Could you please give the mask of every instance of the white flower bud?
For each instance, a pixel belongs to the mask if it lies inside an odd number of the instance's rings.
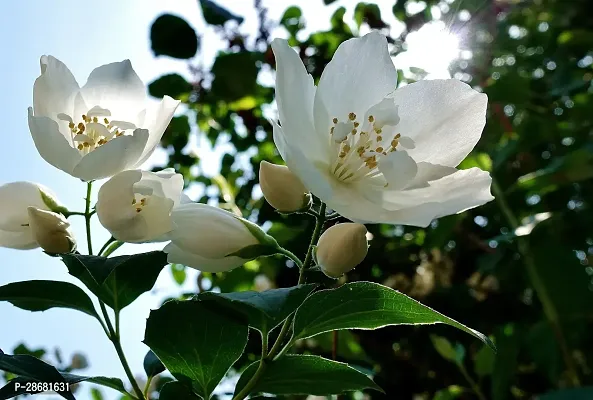
[[[263,161],[260,164],[259,177],[261,189],[265,198],[270,205],[281,212],[294,212],[302,209],[307,206],[309,199],[309,192],[297,176],[290,171],[287,166],[278,165]]]
[[[60,214],[30,206],[27,208],[29,217],[29,226],[35,239],[41,248],[50,253],[67,253],[72,251],[76,246],[76,242],[71,232],[69,231],[70,223]]]
[[[368,245],[366,235],[367,231],[364,225],[356,223],[342,223],[331,227],[322,234],[318,242],[315,255],[318,264],[326,275],[333,278],[337,278],[354,268],[363,261],[367,254],[368,250]]]
[[[50,210],[58,212],[66,208],[60,205],[55,196],[50,190],[42,185],[31,182],[20,181],[5,184],[0,187],[0,246],[9,248],[26,250],[39,247],[29,224],[28,206],[43,210]]]
[[[188,203],[175,207],[171,215],[174,228],[168,235],[171,241],[164,249],[168,256],[168,262],[181,264],[208,272],[221,272],[233,269],[258,256],[274,254],[278,248],[276,241],[256,225],[227,211],[207,205],[198,203]]]

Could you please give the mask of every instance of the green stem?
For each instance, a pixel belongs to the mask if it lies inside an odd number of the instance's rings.
[[[284,248],[280,248],[279,253],[285,256],[290,259],[297,265],[301,271],[303,267],[303,263],[295,254]]]
[[[530,281],[542,305],[543,311],[554,332],[560,347],[567,370],[568,375],[572,385],[576,387],[580,386],[580,381],[574,361],[570,353],[560,321],[558,312],[551,298],[548,290],[538,271],[536,263],[528,241],[525,237],[516,237],[518,250],[524,260],[524,264]],[[519,221],[512,210],[507,201],[504,192],[493,176],[492,181],[492,190],[500,209],[507,220],[512,229],[515,230],[520,226]]]
[[[117,240],[113,237],[109,237],[111,238],[105,242],[105,243],[100,250],[98,254],[99,256],[103,254],[103,253],[111,243],[113,243]]]
[[[469,384],[471,388],[478,397],[481,400],[487,400],[486,396],[484,395],[479,386],[476,382],[469,374],[464,365],[460,363],[457,363],[459,369],[462,374],[466,380]]]
[[[264,372],[268,362],[276,357],[285,353],[291,345],[290,341],[282,348],[283,342],[290,329],[294,317],[294,313],[286,319],[283,324],[279,334],[270,351],[267,352],[268,343],[267,342],[267,334],[262,334],[262,356],[257,370],[246,385],[232,400],[242,400],[246,398],[254,387]],[[326,219],[325,215],[326,205],[322,202],[319,212],[315,216],[316,222],[314,230],[304,262],[301,263],[299,258],[288,250],[283,249],[280,253],[286,256],[295,262],[299,267],[299,275],[298,284],[302,284],[306,282],[305,272],[310,266],[313,259],[313,249],[319,238]]]
[[[71,216],[86,216],[86,214],[85,212],[81,212],[67,211],[68,212],[64,212],[64,216],[67,218]]]
[[[91,255],[93,254],[91,235],[91,228],[90,221],[92,214],[90,211],[91,197],[92,185],[92,181],[87,182],[87,192],[86,197],[85,214],[86,230],[88,250],[88,254]]]
[[[114,329],[108,314],[105,304],[101,300],[100,303],[101,310],[106,321],[109,332],[108,336],[110,340],[113,344],[126,374],[138,399],[144,400],[145,398],[143,393],[135,379],[132,373],[124,353],[121,343],[119,333],[119,327],[117,326],[119,323],[119,314],[116,310],[116,328]]]
[[[253,376],[250,380],[240,392],[231,399],[233,400],[242,400],[247,397],[256,384],[259,379],[264,373],[268,363],[268,336],[267,332],[262,332],[262,353],[260,361],[258,368]]]
[[[143,393],[144,396],[147,400],[149,397],[149,391],[151,383],[154,377],[153,376],[149,376],[151,377],[148,377]]]

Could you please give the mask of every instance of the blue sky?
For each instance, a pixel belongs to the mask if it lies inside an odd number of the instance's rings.
[[[32,102],[32,85],[39,72],[39,57],[43,54],[50,54],[66,62],[82,86],[93,67],[129,58],[140,77],[147,83],[165,72],[175,71],[187,73],[185,62],[164,58],[154,59],[149,48],[149,28],[153,20],[164,11],[183,15],[199,32],[207,34],[202,43],[201,60],[207,64],[221,46],[215,34],[204,27],[197,0],[178,0],[169,2],[154,0],[105,0],[98,2],[70,0],[48,1],[22,0],[2,4],[0,15],[0,47],[3,59],[0,65],[0,85],[3,95],[0,105],[0,113],[2,145],[0,149],[0,184],[22,180],[38,182],[51,188],[70,210],[82,210],[85,187],[80,181],[50,166],[38,155],[28,130],[26,118],[27,108]],[[0,348],[9,353],[16,344],[23,342],[30,347],[60,348],[65,360],[78,350],[87,355],[90,366],[83,374],[125,377],[114,350],[96,321],[87,315],[66,310],[55,309],[42,313],[32,313],[18,309],[7,303],[0,303],[0,317],[3,322],[0,332]],[[142,296],[122,313],[122,341],[134,374],[142,376],[142,360],[147,348],[142,343],[145,321],[151,308],[157,308],[161,300],[180,291],[169,276],[168,270],[164,270],[151,293]],[[0,248],[0,286],[11,282],[35,279],[61,280],[79,284],[67,272],[60,260],[48,257],[39,250],[21,251]],[[326,28],[332,11],[341,3],[353,4],[355,1],[343,1],[331,7],[324,7],[321,0],[311,0],[301,4],[310,29]],[[257,22],[251,1],[217,1],[246,19],[241,31],[254,32]],[[271,0],[263,2],[270,8],[270,18],[277,20],[287,6],[298,2]],[[83,218],[72,216],[73,227],[85,252]],[[94,230],[94,247],[98,249],[109,236],[97,223]],[[143,247],[126,245],[119,253],[124,254],[138,251]],[[114,392],[104,389],[105,399],[117,398]],[[184,289],[193,289],[193,279],[189,279]],[[88,399],[86,387],[77,398]]]

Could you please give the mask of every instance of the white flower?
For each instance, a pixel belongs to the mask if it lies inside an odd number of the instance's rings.
[[[34,207],[41,210],[50,210],[50,206],[58,206],[54,194],[47,188],[37,183],[19,181],[6,184],[0,186],[0,246],[17,249],[32,249],[40,246],[39,245],[31,228],[30,223],[28,207]]]
[[[356,223],[340,223],[329,228],[322,234],[317,244],[315,251],[316,260],[322,271],[328,276],[334,278],[338,278],[355,267],[363,261],[368,252],[367,231],[364,225]]]
[[[76,243],[74,236],[69,229],[70,224],[63,215],[29,206],[28,209],[29,225],[35,239],[39,246],[49,253],[68,253],[75,249]]]
[[[475,146],[484,127],[487,97],[458,80],[420,81],[394,90],[397,83],[397,73],[389,55],[386,38],[376,31],[361,38],[350,39],[339,46],[332,60],[326,67],[316,88],[296,52],[290,48],[285,40],[277,39],[271,44],[277,60],[276,93],[280,125],[274,123],[274,139],[279,151],[290,170],[297,175],[309,190],[337,212],[353,221],[427,226],[433,219],[475,207],[493,199],[490,193],[491,178],[488,173],[476,168],[461,171],[455,168]]]
[[[142,242],[164,240],[163,235],[171,231],[173,227],[171,212],[174,206],[188,200],[182,193],[184,183],[182,175],[177,173],[172,169],[166,169],[156,173],[139,170],[131,170],[120,172],[105,182],[99,191],[96,207],[98,217],[102,225],[109,230],[115,239],[127,242]]]
[[[86,84],[81,89],[67,66],[53,56],[41,56],[41,74],[34,83],[33,106],[29,108],[29,127],[35,144],[41,156],[51,165],[85,181],[106,178],[124,170],[138,167],[150,156],[158,144],[179,103],[166,95],[157,107],[145,108],[146,95],[144,84],[133,70],[129,60],[104,65],[95,69],[90,75]]]
[[[190,203],[175,207],[172,213],[172,217],[175,227],[169,235],[171,242],[163,249],[168,255],[168,262],[181,264],[208,272],[219,272],[231,270],[258,256],[258,245],[269,246],[277,245],[273,239],[267,235],[256,225],[222,209],[199,203]],[[245,255],[236,255],[246,250],[251,250]]]

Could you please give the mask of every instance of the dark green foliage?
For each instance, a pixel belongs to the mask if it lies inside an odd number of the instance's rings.
[[[188,59],[193,57],[197,52],[199,45],[199,40],[194,30],[183,18],[169,14],[163,14],[154,21],[151,28],[150,37],[152,50],[156,56],[164,55],[180,59]]]
[[[406,9],[414,0],[389,2],[390,16],[379,1],[362,2],[348,10],[341,3],[325,0],[333,13],[325,31],[304,33],[303,27],[312,17],[301,10],[302,2],[294,1],[274,24],[280,24],[316,81],[341,42],[356,35],[359,29],[380,28],[395,16],[403,33],[389,38],[394,54],[404,50],[404,39],[434,17],[432,6],[443,9],[441,19],[460,39],[461,48],[473,51],[471,59],[456,60],[451,66],[451,74],[484,91],[489,97],[487,123],[480,143],[460,168],[479,167],[489,169],[495,181],[497,201],[459,215],[444,217],[426,229],[380,225],[367,226],[373,237],[368,257],[347,276],[348,281],[367,280],[393,288],[494,339],[499,354],[494,358],[487,347],[465,333],[439,325],[418,328],[401,326],[372,331],[339,331],[336,359],[376,371],[374,379],[387,393],[367,392],[373,398],[477,399],[456,365],[442,356],[431,343],[431,334],[446,339],[458,356],[463,351],[463,365],[488,399],[587,398],[587,388],[577,392],[557,390],[575,384],[567,371],[570,364],[584,387],[593,385],[593,347],[591,340],[593,313],[591,255],[593,251],[593,217],[590,210],[593,188],[591,95],[593,26],[589,0],[497,1],[469,0],[446,2],[428,0],[426,8],[412,16]],[[257,173],[261,160],[282,163],[273,143],[267,109],[273,101],[273,89],[256,82],[259,74],[276,68],[269,44],[273,38],[265,28],[247,38],[225,30],[225,42],[209,71],[196,72],[193,90],[185,84],[183,101],[189,107],[188,120],[177,120],[162,139],[170,153],[168,165],[182,171],[190,183],[199,183],[207,188],[201,202],[214,201],[238,207],[248,216],[271,227],[266,231],[297,255],[305,254],[313,223],[300,215],[280,216],[263,200],[252,200],[252,194],[257,191]],[[275,258],[262,258],[227,274],[203,274],[221,292],[253,290],[255,277],[264,274],[279,287],[294,286],[299,272]],[[198,132],[214,144],[228,140],[234,148],[223,155],[219,171],[224,180],[188,173],[205,161],[182,152],[192,135],[186,121],[193,127],[194,117]],[[298,342],[294,351],[332,357],[332,333],[326,333]],[[234,365],[238,370],[251,364],[260,350],[256,341],[248,341],[247,354]],[[543,306],[541,284],[558,318],[552,325],[549,310]],[[419,68],[399,75],[404,82],[412,82],[424,74]],[[226,17],[206,22],[221,26],[230,18]],[[513,219],[525,229],[517,238]],[[547,216],[551,217],[534,228],[530,223]],[[159,95],[176,92],[165,84]],[[459,15],[469,11],[470,20],[461,22]]]

